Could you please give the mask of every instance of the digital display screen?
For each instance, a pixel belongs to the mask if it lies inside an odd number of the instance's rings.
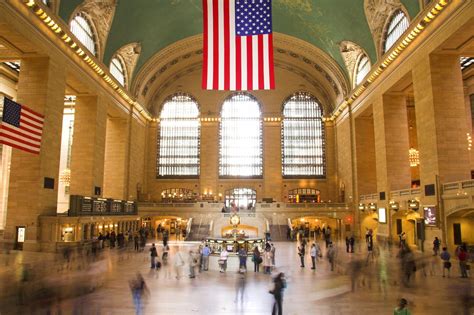
[[[436,221],[436,207],[434,206],[426,206],[422,209],[424,209],[424,217],[425,225],[435,226],[437,222]]]
[[[379,223],[387,223],[386,208],[378,208],[378,219]]]

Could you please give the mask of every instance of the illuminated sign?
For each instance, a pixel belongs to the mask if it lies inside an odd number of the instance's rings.
[[[434,206],[424,206],[424,217],[425,225],[436,226],[437,221],[436,218],[436,207]]]
[[[19,243],[23,243],[25,240],[26,228],[24,227],[18,227],[17,234],[17,242]]]
[[[379,223],[387,223],[386,208],[378,208],[378,219]]]

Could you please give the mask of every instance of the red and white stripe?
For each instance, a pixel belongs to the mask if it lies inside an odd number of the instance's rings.
[[[44,120],[43,116],[35,112],[24,106],[21,107],[20,127],[17,127],[4,122],[1,123],[0,128],[0,143],[31,153],[38,154],[40,153],[41,141]]]
[[[236,36],[235,25],[235,0],[203,0],[204,26],[204,48],[202,80],[202,88],[209,90],[268,90],[275,88],[273,57],[273,43],[272,34],[245,36]]]

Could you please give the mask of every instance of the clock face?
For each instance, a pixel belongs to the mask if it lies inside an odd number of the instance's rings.
[[[237,215],[233,215],[232,217],[231,215],[230,222],[233,225],[239,225],[240,221],[240,217]]]

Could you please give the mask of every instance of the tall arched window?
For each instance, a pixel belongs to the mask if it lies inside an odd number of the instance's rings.
[[[356,85],[359,85],[368,73],[370,70],[371,66],[369,58],[364,54],[363,54],[359,57],[356,70],[356,82],[355,80]]]
[[[261,177],[263,174],[262,159],[262,126],[260,106],[255,98],[248,94],[240,93],[233,95],[224,101],[221,114],[220,135],[220,162],[219,173],[221,177]]]
[[[282,171],[284,177],[316,177],[323,178],[325,175],[325,147],[324,128],[322,118],[322,110],[315,98],[308,93],[302,92],[298,92],[289,98],[285,103],[283,109],[282,152]]]
[[[97,53],[95,37],[91,24],[87,17],[80,13],[71,20],[70,24],[70,28],[72,32],[77,38],[92,54],[96,55]]]
[[[125,75],[125,68],[122,62],[118,57],[114,57],[111,61],[110,66],[110,71],[111,73],[114,77],[121,85],[125,87],[126,78]]]
[[[190,96],[186,94],[180,93],[172,96],[166,100],[160,114],[159,142],[157,174],[157,178],[165,178],[184,177],[195,178],[199,176],[199,167],[200,163],[199,156],[199,144],[200,132],[199,111],[197,102]]]
[[[409,26],[409,22],[408,18],[405,13],[401,10],[396,10],[392,15],[388,24],[384,38],[384,46],[383,53],[386,53],[395,43],[408,28]]]

